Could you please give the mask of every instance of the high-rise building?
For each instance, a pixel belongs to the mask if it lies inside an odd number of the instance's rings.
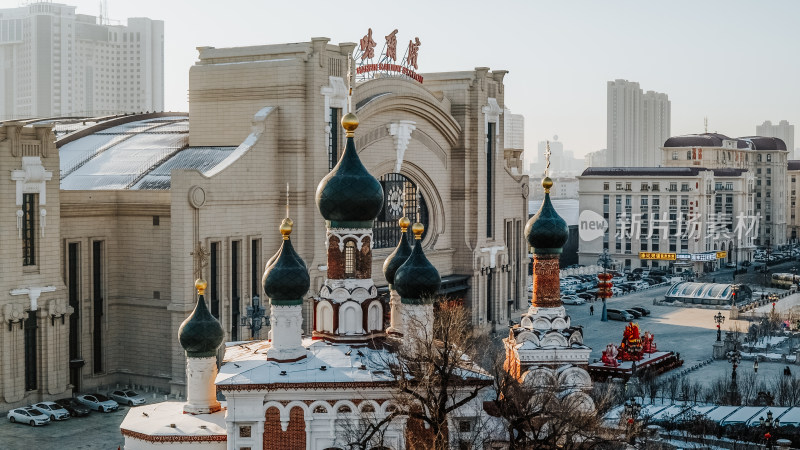
[[[643,92],[638,83],[619,79],[608,83],[607,110],[607,162],[609,166],[628,167],[657,166],[661,160],[660,148],[670,136],[671,120],[671,104],[666,94],[651,91]]]
[[[127,25],[109,24],[107,19],[75,13],[76,7],[64,4],[40,2],[17,8],[0,9],[0,120],[75,115],[84,116],[164,110],[164,22],[141,17],[128,19]]]
[[[786,147],[790,152],[794,151],[794,158],[797,158],[797,150],[794,146],[794,136],[795,134],[794,125],[789,124],[789,122],[785,120],[781,120],[777,125],[773,125],[768,119],[763,124],[756,126],[756,135],[767,137],[777,137],[784,141]]]

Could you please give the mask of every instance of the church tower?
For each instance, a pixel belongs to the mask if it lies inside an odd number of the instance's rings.
[[[315,302],[313,336],[333,342],[360,343],[383,335],[384,305],[377,297],[377,290],[372,279],[373,224],[383,205],[383,190],[378,180],[367,171],[358,157],[354,142],[354,134],[359,122],[354,114],[349,113],[342,118],[342,125],[346,132],[346,148],[336,166],[319,184],[316,193],[316,202],[319,210],[326,222],[327,256],[327,276],[318,298]]]

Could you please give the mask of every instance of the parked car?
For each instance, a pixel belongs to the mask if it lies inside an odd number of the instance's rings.
[[[630,313],[635,319],[637,319],[643,316],[641,313],[635,310],[631,309],[627,309],[623,311]]]
[[[629,309],[637,311],[641,313],[643,317],[644,316],[649,316],[651,313],[649,309],[639,306],[635,306],[637,307],[633,307],[629,308]]]
[[[25,423],[32,426],[49,424],[50,420],[48,416],[29,406],[10,410],[7,415],[8,418],[11,423]]]
[[[125,404],[130,406],[144,404],[146,400],[145,397],[131,390],[115,390],[108,395],[113,400],[114,400],[120,404]]]
[[[630,321],[634,320],[634,316],[627,312],[615,309],[606,309],[608,320]]]
[[[748,267],[752,265],[753,264],[749,261],[743,261],[741,264],[742,267]]]
[[[590,301],[594,299],[595,298],[595,294],[588,292],[585,292],[577,294],[578,297],[583,299],[587,301]]]
[[[60,405],[54,402],[46,401],[30,405],[35,409],[49,417],[51,421],[62,420],[66,420],[70,418],[69,412]]]
[[[118,409],[119,405],[116,401],[108,399],[106,396],[99,394],[93,393],[91,394],[83,394],[76,397],[77,400],[91,409],[101,412],[111,412]]]
[[[726,263],[725,266],[727,268],[735,268],[737,267],[735,263]]]
[[[62,407],[67,410],[72,417],[84,417],[89,415],[90,409],[86,406],[80,403],[74,398],[65,398],[57,400],[56,399],[56,403]]]
[[[611,288],[613,295],[618,296],[623,294],[623,291],[618,287],[615,286]]]
[[[562,300],[562,303],[572,305],[580,305],[585,303],[586,302],[582,299],[574,295],[569,295],[567,296],[563,296],[561,300]]]

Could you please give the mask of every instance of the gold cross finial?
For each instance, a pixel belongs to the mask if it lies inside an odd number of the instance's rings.
[[[546,150],[544,154],[546,160],[546,164],[544,173],[544,177],[548,177],[549,175],[550,161],[551,152],[550,148],[549,141],[550,140],[546,141]]]
[[[289,199],[289,184],[287,181],[286,188],[286,218],[289,218],[289,204],[290,206]]]
[[[201,242],[198,242],[194,250],[190,254],[193,256],[195,269],[194,270],[194,278],[198,279],[202,278],[204,268],[208,265],[208,259],[210,252],[206,248],[202,246]]]

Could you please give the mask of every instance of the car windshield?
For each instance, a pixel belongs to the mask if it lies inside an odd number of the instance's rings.
[[[137,396],[137,393],[133,391],[125,391],[125,395],[129,397],[133,397]]]
[[[108,399],[108,398],[100,394],[96,394],[98,395],[95,395],[96,399],[101,402],[109,400]]]
[[[26,416],[30,414],[25,410],[16,410],[15,412],[22,415],[26,415]]]

